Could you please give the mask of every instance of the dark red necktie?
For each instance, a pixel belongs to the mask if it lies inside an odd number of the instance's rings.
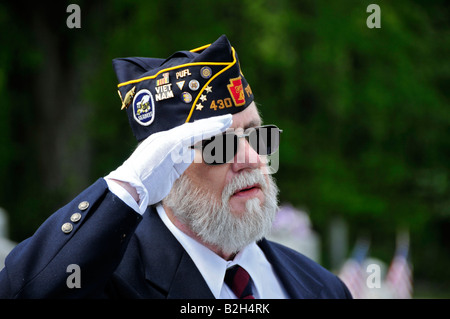
[[[241,267],[237,265],[227,269],[225,276],[225,282],[231,289],[238,299],[255,299],[253,295],[251,281],[250,277],[246,270]]]

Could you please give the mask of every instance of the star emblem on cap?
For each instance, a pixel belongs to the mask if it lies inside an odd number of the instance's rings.
[[[200,100],[203,102],[205,102],[207,99],[206,95],[201,94],[203,95],[200,96]]]
[[[208,93],[212,93],[212,87],[208,85],[207,87],[206,85],[205,91]]]
[[[196,105],[196,110],[202,110],[202,109],[204,106],[200,103]]]

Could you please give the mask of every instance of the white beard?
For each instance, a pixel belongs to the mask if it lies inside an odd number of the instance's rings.
[[[205,243],[216,246],[226,253],[233,255],[252,242],[260,240],[270,232],[278,207],[277,195],[278,189],[271,175],[263,175],[260,170],[255,170],[244,172],[236,176],[224,189],[222,193],[222,202],[218,202],[208,190],[200,187],[194,187],[188,176],[184,174],[176,180],[169,195],[163,200],[163,204],[171,209],[175,217],[192,231]],[[262,205],[257,197],[246,202],[246,211],[239,216],[233,215],[230,210],[229,198],[238,190],[258,183],[261,187],[262,191],[265,195],[265,199]]]

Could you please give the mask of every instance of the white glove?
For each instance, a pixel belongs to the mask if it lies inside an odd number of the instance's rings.
[[[152,134],[141,143],[127,160],[118,168],[110,173],[105,179],[114,180],[118,180],[129,184],[136,189],[139,196],[139,205],[144,211],[147,206],[157,203],[168,195],[175,181],[190,165],[194,161],[195,150],[188,147],[200,141],[221,133],[231,126],[232,122],[232,114],[226,115],[213,117],[196,121],[192,123],[187,123],[169,130]]]

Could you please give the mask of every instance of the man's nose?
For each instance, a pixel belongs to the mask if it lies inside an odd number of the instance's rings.
[[[262,163],[259,155],[250,145],[246,138],[239,138],[238,143],[238,147],[237,152],[233,160],[232,166],[234,171],[239,171],[243,169],[255,169],[260,167]]]

